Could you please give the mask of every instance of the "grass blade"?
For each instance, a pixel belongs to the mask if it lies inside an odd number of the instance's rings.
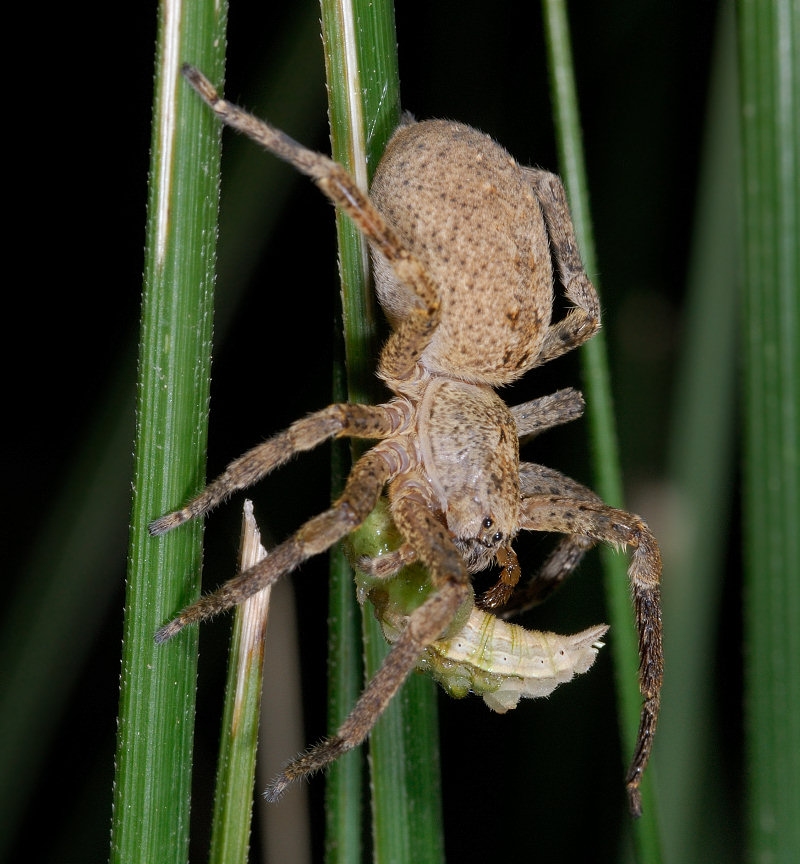
[[[566,6],[563,0],[546,0],[543,4],[561,175],[565,185],[578,241],[586,270],[593,278],[598,271],[589,208],[586,175]],[[605,578],[608,612],[614,635],[611,644],[616,671],[620,724],[624,758],[628,759],[633,750],[641,703],[637,682],[638,658],[637,642],[628,592],[625,558],[603,549],[602,555]],[[622,486],[605,341],[602,330],[581,351],[587,398],[587,413],[593,441],[596,489],[609,505],[622,507]],[[661,860],[650,774],[645,774],[642,790],[644,815],[633,827],[639,860],[649,862]]]
[[[432,682],[413,676],[383,715],[370,738],[374,857],[375,861],[438,861],[442,859],[441,804],[436,772],[438,735],[435,706],[436,695]],[[322,0],[323,32],[330,99],[330,115],[334,158],[346,166],[365,188],[399,114],[399,92],[393,5],[389,2],[370,3],[363,0],[340,4]],[[377,327],[368,273],[366,243],[346,218],[337,216],[339,240],[348,395],[354,402],[375,400],[373,363],[376,355]],[[387,653],[387,646],[370,610],[365,610],[363,617],[367,675],[373,675]],[[348,806],[338,785],[341,767],[332,769],[328,797],[329,827],[347,825],[347,815],[337,808]],[[353,823],[349,827],[350,846],[343,848],[345,837],[328,836],[328,860],[358,861]],[[353,702],[341,694],[335,700],[339,710],[331,717],[331,727],[335,729]],[[337,620],[346,621],[352,612],[344,609],[337,613]],[[352,671],[343,685],[352,687]]]
[[[744,391],[744,519],[746,691],[746,756],[748,780],[748,825],[751,860],[787,862],[800,859],[800,667],[800,485],[800,223],[800,10],[795,0],[740,1],[739,20],[743,178],[743,238],[745,283],[743,309]]]
[[[219,165],[219,127],[178,75],[183,59],[199,63],[218,80],[222,75],[226,6],[207,2],[184,4],[170,0],[160,5],[156,71],[151,177],[140,349],[134,484],[123,651],[111,853],[111,862],[185,862],[188,852],[194,700],[198,636],[196,629],[157,649],[152,639],[157,626],[199,593],[202,527],[194,524],[156,542],[147,534],[147,522],[178,505],[203,486],[207,416]]]

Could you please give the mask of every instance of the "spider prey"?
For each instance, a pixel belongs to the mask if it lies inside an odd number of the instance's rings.
[[[641,518],[605,505],[593,492],[551,469],[519,461],[519,438],[580,415],[581,396],[571,390],[509,409],[494,390],[587,341],[600,327],[599,299],[582,266],[561,181],[550,172],[518,166],[508,152],[482,133],[451,121],[404,122],[390,140],[367,197],[338,163],[305,148],[275,128],[223,100],[200,71],[185,66],[185,77],[218,117],[309,176],[358,227],[371,246],[377,294],[393,330],[381,353],[378,374],[395,396],[383,405],[335,404],[307,416],[240,457],[186,506],[151,523],[150,532],[157,536],[209,511],[234,491],[249,486],[294,456],[332,438],[346,436],[378,441],[354,465],[341,495],[326,512],[313,517],[259,563],[188,607],[156,633],[161,643],[188,625],[232,607],[351,533],[368,518],[386,487],[392,520],[403,541],[388,555],[360,561],[376,580],[388,578],[416,559],[426,567],[432,591],[398,631],[390,654],[336,734],[291,762],[266,791],[274,801],[290,782],[325,766],[366,739],[378,717],[429,647],[448,634],[475,604],[470,575],[497,563],[503,569],[498,583],[478,600],[485,609],[498,609],[510,601],[520,573],[512,543],[520,530],[566,534],[517,606],[537,602],[575,567],[585,551],[598,541],[634,549],[629,572],[639,638],[641,691],[644,698],[636,748],[626,780],[631,812],[641,813],[640,781],[649,757],[659,709],[662,669],[659,549]],[[559,321],[551,321],[554,294],[551,254],[572,309]]]

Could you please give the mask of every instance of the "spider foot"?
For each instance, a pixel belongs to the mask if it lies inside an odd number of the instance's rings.
[[[186,508],[166,514],[158,518],[149,524],[148,531],[151,536],[157,536],[162,535],[168,532],[190,520],[193,514]]]
[[[628,795],[629,809],[632,817],[637,818],[641,817],[642,813],[642,807],[641,792],[639,788],[640,777],[638,774],[635,779],[628,782],[626,785]]]
[[[179,616],[157,630],[154,636],[154,640],[156,644],[162,644],[172,638],[183,629],[186,623]]]
[[[352,748],[357,742],[349,742],[338,736],[334,736],[323,741],[300,756],[288,763],[282,772],[275,776],[266,788],[263,794],[267,802],[272,803],[277,802],[284,794],[292,782],[309,776],[324,768]]]
[[[285,774],[281,773],[276,776],[265,789],[263,793],[264,799],[269,803],[275,803],[281,799],[292,781],[287,778]]]
[[[356,568],[371,578],[378,579],[387,579],[396,575],[406,566],[415,562],[417,558],[416,552],[409,544],[405,543],[396,550],[375,557],[365,556],[360,556],[356,563]]]

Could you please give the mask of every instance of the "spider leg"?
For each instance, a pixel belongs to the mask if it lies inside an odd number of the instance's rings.
[[[626,780],[631,812],[636,816],[641,815],[641,797],[639,789],[642,775],[649,759],[658,718],[663,671],[662,633],[660,591],[661,558],[657,543],[646,524],[637,516],[610,507],[597,500],[587,500],[562,491],[557,494],[535,494],[523,500],[521,528],[526,530],[549,531],[577,535],[616,546],[627,545],[634,549],[628,571],[633,597],[638,635],[640,662],[639,672],[640,690],[644,698],[635,750]],[[584,489],[572,481],[577,489]]]
[[[393,449],[379,444],[360,458],[353,468],[342,494],[328,510],[309,520],[288,539],[276,547],[261,561],[227,582],[216,591],[201,598],[185,608],[171,621],[157,631],[154,641],[161,643],[171,638],[186,626],[223,612],[277,581],[280,577],[293,570],[305,560],[326,550],[358,527],[374,508],[384,486],[400,469],[402,457]]]
[[[511,407],[510,410],[517,427],[517,433],[520,438],[534,435],[551,428],[569,422],[582,416],[585,404],[581,393],[573,388],[565,388],[547,396],[539,398]]]
[[[288,764],[281,774],[275,777],[265,792],[267,801],[276,801],[291,782],[320,770],[365,740],[379,717],[416,665],[425,648],[441,636],[463,603],[470,601],[472,591],[464,564],[446,529],[417,491],[393,501],[392,513],[395,523],[428,567],[436,592],[411,614],[407,624],[378,671],[370,681],[351,712],[335,734]]]
[[[362,556],[357,560],[357,568],[369,576],[375,578],[383,579],[393,577],[404,568],[417,560],[416,550],[408,543],[404,543],[396,549],[386,554],[374,557]]]
[[[596,544],[596,540],[580,534],[570,534],[561,540],[537,573],[528,581],[523,589],[515,593],[506,607],[499,613],[501,618],[508,618],[523,613],[545,601],[577,568],[585,553]],[[559,472],[544,466],[522,462],[519,469],[521,494],[523,499],[533,496],[546,494],[568,496],[574,500],[603,505],[602,499],[591,490]]]
[[[261,444],[253,448],[231,463],[222,474],[182,508],[161,517],[150,524],[149,533],[154,536],[165,533],[193,518],[207,513],[234,492],[252,485],[297,454],[314,448],[329,438],[338,437],[351,437],[381,439],[393,434],[408,422],[410,408],[404,400],[398,399],[384,405],[374,406],[351,404],[334,404],[297,421]]]
[[[245,134],[311,178],[336,206],[350,217],[363,235],[388,261],[401,281],[415,291],[420,305],[390,337],[382,353],[382,367],[388,376],[406,380],[414,375],[417,361],[430,340],[439,322],[440,306],[436,287],[417,258],[406,248],[369,199],[343,167],[332,159],[305,147],[281,131],[221,98],[211,83],[194,67],[183,65],[183,74],[194,89],[223,122]]]
[[[587,341],[600,327],[600,304],[596,291],[586,274],[580,256],[570,213],[563,184],[557,175],[538,169],[525,167],[524,171],[540,203],[557,265],[567,298],[573,302],[576,308],[571,309],[561,321],[551,325],[539,356],[537,365],[541,365]]]

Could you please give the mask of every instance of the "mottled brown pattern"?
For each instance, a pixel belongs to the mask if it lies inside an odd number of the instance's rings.
[[[487,136],[462,124],[446,121],[430,121],[401,126],[391,140],[377,170],[370,192],[373,202],[393,226],[401,240],[413,250],[437,286],[442,311],[440,324],[420,358],[429,371],[449,374],[456,368],[460,378],[496,386],[520,376],[534,363],[549,324],[553,299],[552,274],[547,236],[541,208],[528,179],[507,151]],[[373,243],[377,294],[393,325],[405,319],[417,302],[413,292],[399,279]]]

